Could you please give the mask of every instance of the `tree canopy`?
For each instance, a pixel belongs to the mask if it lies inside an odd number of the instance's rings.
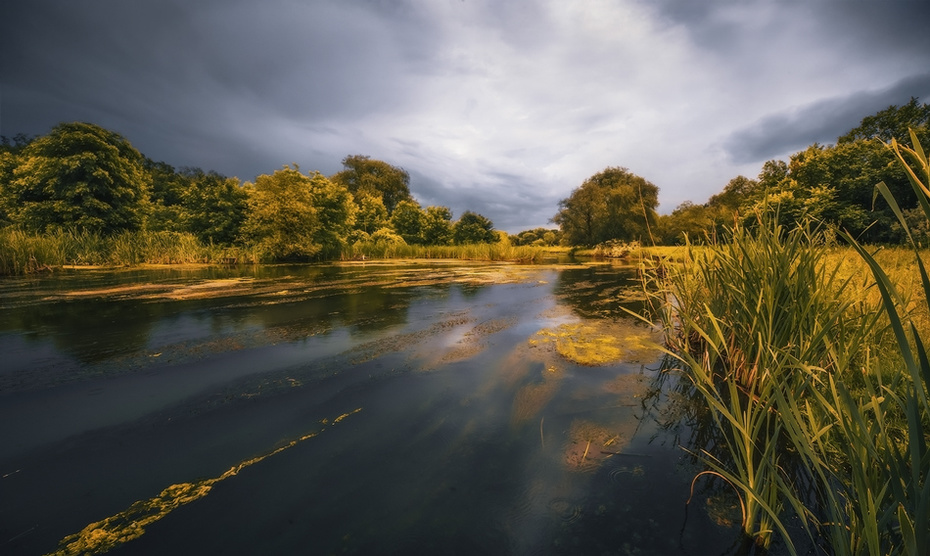
[[[559,225],[565,239],[570,245],[591,246],[614,239],[628,241],[646,239],[657,220],[658,187],[622,167],[610,167],[590,177],[567,198],[559,202],[560,211],[551,220]]]
[[[249,213],[244,225],[244,233],[247,239],[253,242],[274,259],[305,259],[316,256],[323,248],[315,239],[321,223],[314,201],[314,195],[311,187],[313,179],[326,179],[319,174],[309,177],[301,173],[298,168],[285,166],[272,174],[258,176],[254,183],[247,183]]]
[[[389,216],[401,201],[409,201],[413,199],[409,189],[410,176],[405,170],[391,165],[385,162],[361,155],[351,155],[344,158],[342,162],[344,169],[330,177],[333,182],[343,186],[354,195],[365,193],[380,196]]]
[[[8,198],[7,206],[12,220],[27,229],[42,232],[56,228],[72,228],[91,232],[107,234],[123,230],[136,230],[144,227],[150,208],[149,196],[151,179],[143,164],[143,157],[127,140],[115,133],[92,124],[76,122],[59,124],[49,134],[34,140],[22,148],[4,193]]]
[[[495,243],[500,239],[494,230],[492,221],[482,215],[469,211],[465,211],[452,227],[452,239],[455,244],[490,243]]]

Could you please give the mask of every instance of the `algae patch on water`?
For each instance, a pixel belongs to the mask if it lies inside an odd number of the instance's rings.
[[[246,468],[278,454],[320,434],[322,429],[304,435],[261,455],[243,461],[233,466],[219,476],[194,482],[172,484],[151,499],[135,501],[127,510],[88,525],[77,533],[67,536],[61,540],[57,549],[48,556],[67,556],[87,554],[102,554],[140,537],[146,532],[146,527],[164,518],[173,511],[207,496],[216,484],[237,475]],[[333,426],[348,417],[363,410],[359,408],[336,417],[331,423],[327,418],[320,421],[324,425]]]
[[[562,357],[580,365],[595,366],[624,362],[634,362],[657,354],[657,337],[655,332],[640,326],[624,322],[598,321],[579,322],[562,324],[554,329],[541,329],[529,341],[532,346],[552,346]]]
[[[617,452],[627,443],[631,433],[624,434],[598,423],[584,420],[576,420],[572,423],[568,438],[568,442],[564,454],[564,461],[567,466],[574,469],[587,469],[599,465],[603,460]]]

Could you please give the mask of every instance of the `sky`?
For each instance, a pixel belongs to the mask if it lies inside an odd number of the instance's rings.
[[[930,2],[885,0],[263,0],[4,0],[0,9],[0,135],[44,135],[60,122],[87,121],[121,134],[147,157],[179,167],[194,166],[250,181],[290,164],[331,176],[347,155],[367,155],[407,170],[413,195],[423,205],[447,205],[458,218],[466,209],[482,214],[509,233],[551,225],[559,203],[589,177],[609,167],[621,166],[659,186],[659,213],[668,213],[685,200],[701,204],[739,174],[755,178],[766,160],[787,158],[814,142],[829,144],[871,114],[914,97],[930,103]]]

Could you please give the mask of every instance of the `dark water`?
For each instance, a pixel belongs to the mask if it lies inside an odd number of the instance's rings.
[[[146,554],[720,554],[732,549],[738,530],[707,495],[685,507],[695,469],[664,424],[673,412],[657,374],[659,356],[646,345],[651,332],[624,315],[621,305],[637,309],[636,282],[630,269],[607,266],[575,267],[431,264],[177,270],[65,271],[37,279],[5,279],[0,288],[0,554],[44,554],[59,550]]]

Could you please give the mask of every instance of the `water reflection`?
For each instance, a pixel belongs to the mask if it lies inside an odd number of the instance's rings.
[[[203,485],[243,462],[256,462],[231,481],[209,482],[210,495],[193,498],[182,509],[143,524],[147,532],[123,548],[134,554],[161,554],[181,546],[190,553],[341,553],[456,552],[510,554],[627,552],[682,553],[678,532],[691,478],[671,435],[654,420],[666,400],[650,366],[659,357],[644,347],[648,331],[622,316],[638,283],[628,271],[615,268],[520,267],[507,265],[411,264],[407,265],[283,267],[147,273],[93,273],[86,282],[71,274],[37,282],[4,283],[0,343],[12,348],[14,370],[4,370],[0,402],[0,489],[0,552],[30,555],[54,550],[60,541],[146,501],[159,500],[171,485]],[[289,445],[326,417],[345,413],[365,407],[333,435],[320,435],[311,442]],[[708,520],[685,537],[694,554],[718,545],[721,527]],[[91,332],[72,330],[96,314],[108,316],[96,345]],[[70,310],[69,324],[47,324]],[[124,520],[145,522],[149,517],[132,514]]]

